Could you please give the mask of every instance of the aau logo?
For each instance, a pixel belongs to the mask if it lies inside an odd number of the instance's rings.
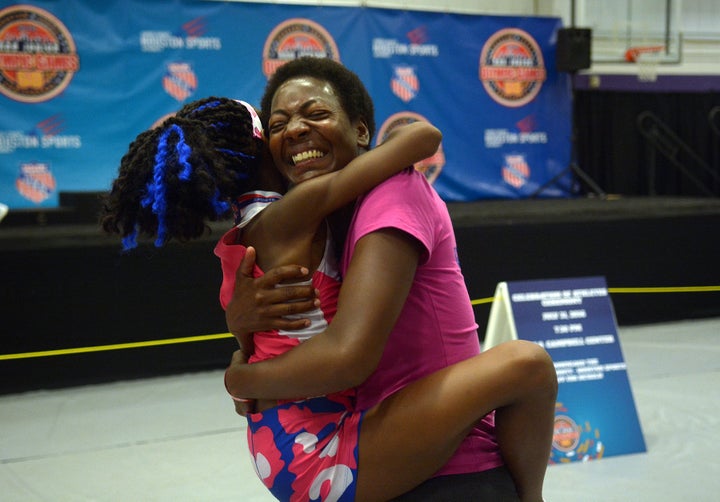
[[[43,163],[29,163],[21,165],[20,172],[16,180],[16,189],[21,196],[38,204],[49,198],[54,193],[56,186],[56,181],[47,164]]]
[[[419,90],[420,84],[417,76],[413,67],[407,66],[398,66],[394,68],[394,75],[391,81],[391,89],[393,93],[404,102],[406,103],[415,98]]]
[[[330,58],[336,61],[340,62],[339,52],[335,41],[325,28],[310,19],[294,18],[279,24],[271,33],[266,41],[263,52],[263,72],[268,79],[280,66],[288,61],[305,56],[324,58]]]
[[[79,68],[79,59],[74,42],[67,28],[56,18],[45,10],[28,5],[17,5],[0,10],[0,91],[11,99],[22,102],[35,103],[50,100],[62,92],[68,85]]]
[[[502,168],[502,177],[505,182],[518,189],[525,185],[530,175],[530,169],[524,155],[518,154],[505,155],[505,162]]]
[[[479,77],[491,98],[503,106],[512,107],[520,107],[532,101],[539,93],[543,83],[546,79],[546,70],[540,48],[531,35],[520,29],[509,28],[501,30],[492,35],[485,44],[481,53],[479,65]]]
[[[198,84],[197,76],[189,63],[179,62],[169,63],[166,68],[166,72],[162,80],[162,84],[165,91],[176,100],[181,102],[193,95],[197,88]]]

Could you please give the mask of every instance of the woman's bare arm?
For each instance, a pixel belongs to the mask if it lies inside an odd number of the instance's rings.
[[[231,364],[227,373],[228,390],[232,395],[251,398],[286,399],[325,394],[353,387],[364,381],[375,369],[384,350],[386,341],[403,307],[414,278],[420,255],[420,244],[413,238],[400,230],[381,230],[367,235],[359,240],[341,290],[337,314],[326,331],[313,337],[286,353],[273,359],[253,364]]]

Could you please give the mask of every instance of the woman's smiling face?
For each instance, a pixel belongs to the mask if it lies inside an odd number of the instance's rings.
[[[299,77],[288,80],[279,87],[272,100],[271,112],[268,121],[267,136],[271,154],[277,168],[293,185],[308,179],[343,168],[365,148],[369,146],[369,134],[364,122],[360,121],[356,124],[351,124],[349,118],[332,86],[326,81],[310,77]]]

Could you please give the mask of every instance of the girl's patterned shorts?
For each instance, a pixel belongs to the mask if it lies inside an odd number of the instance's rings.
[[[354,411],[354,399],[344,395],[335,394],[293,402],[287,402],[261,412],[248,415],[248,443],[256,472],[261,480],[278,500],[291,502],[300,501],[320,501],[325,502],[354,501],[357,477],[359,429],[363,413]]]

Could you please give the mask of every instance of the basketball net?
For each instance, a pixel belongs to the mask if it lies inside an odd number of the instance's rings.
[[[637,67],[638,80],[642,82],[653,82],[657,81],[657,71],[659,60],[656,54],[649,53],[642,54],[637,57],[635,62]]]
[[[638,80],[642,82],[655,82],[657,79],[657,68],[661,57],[662,51],[666,48],[662,45],[654,45],[652,46],[637,46],[628,48],[625,54],[625,59],[629,62],[634,62],[637,66]]]

